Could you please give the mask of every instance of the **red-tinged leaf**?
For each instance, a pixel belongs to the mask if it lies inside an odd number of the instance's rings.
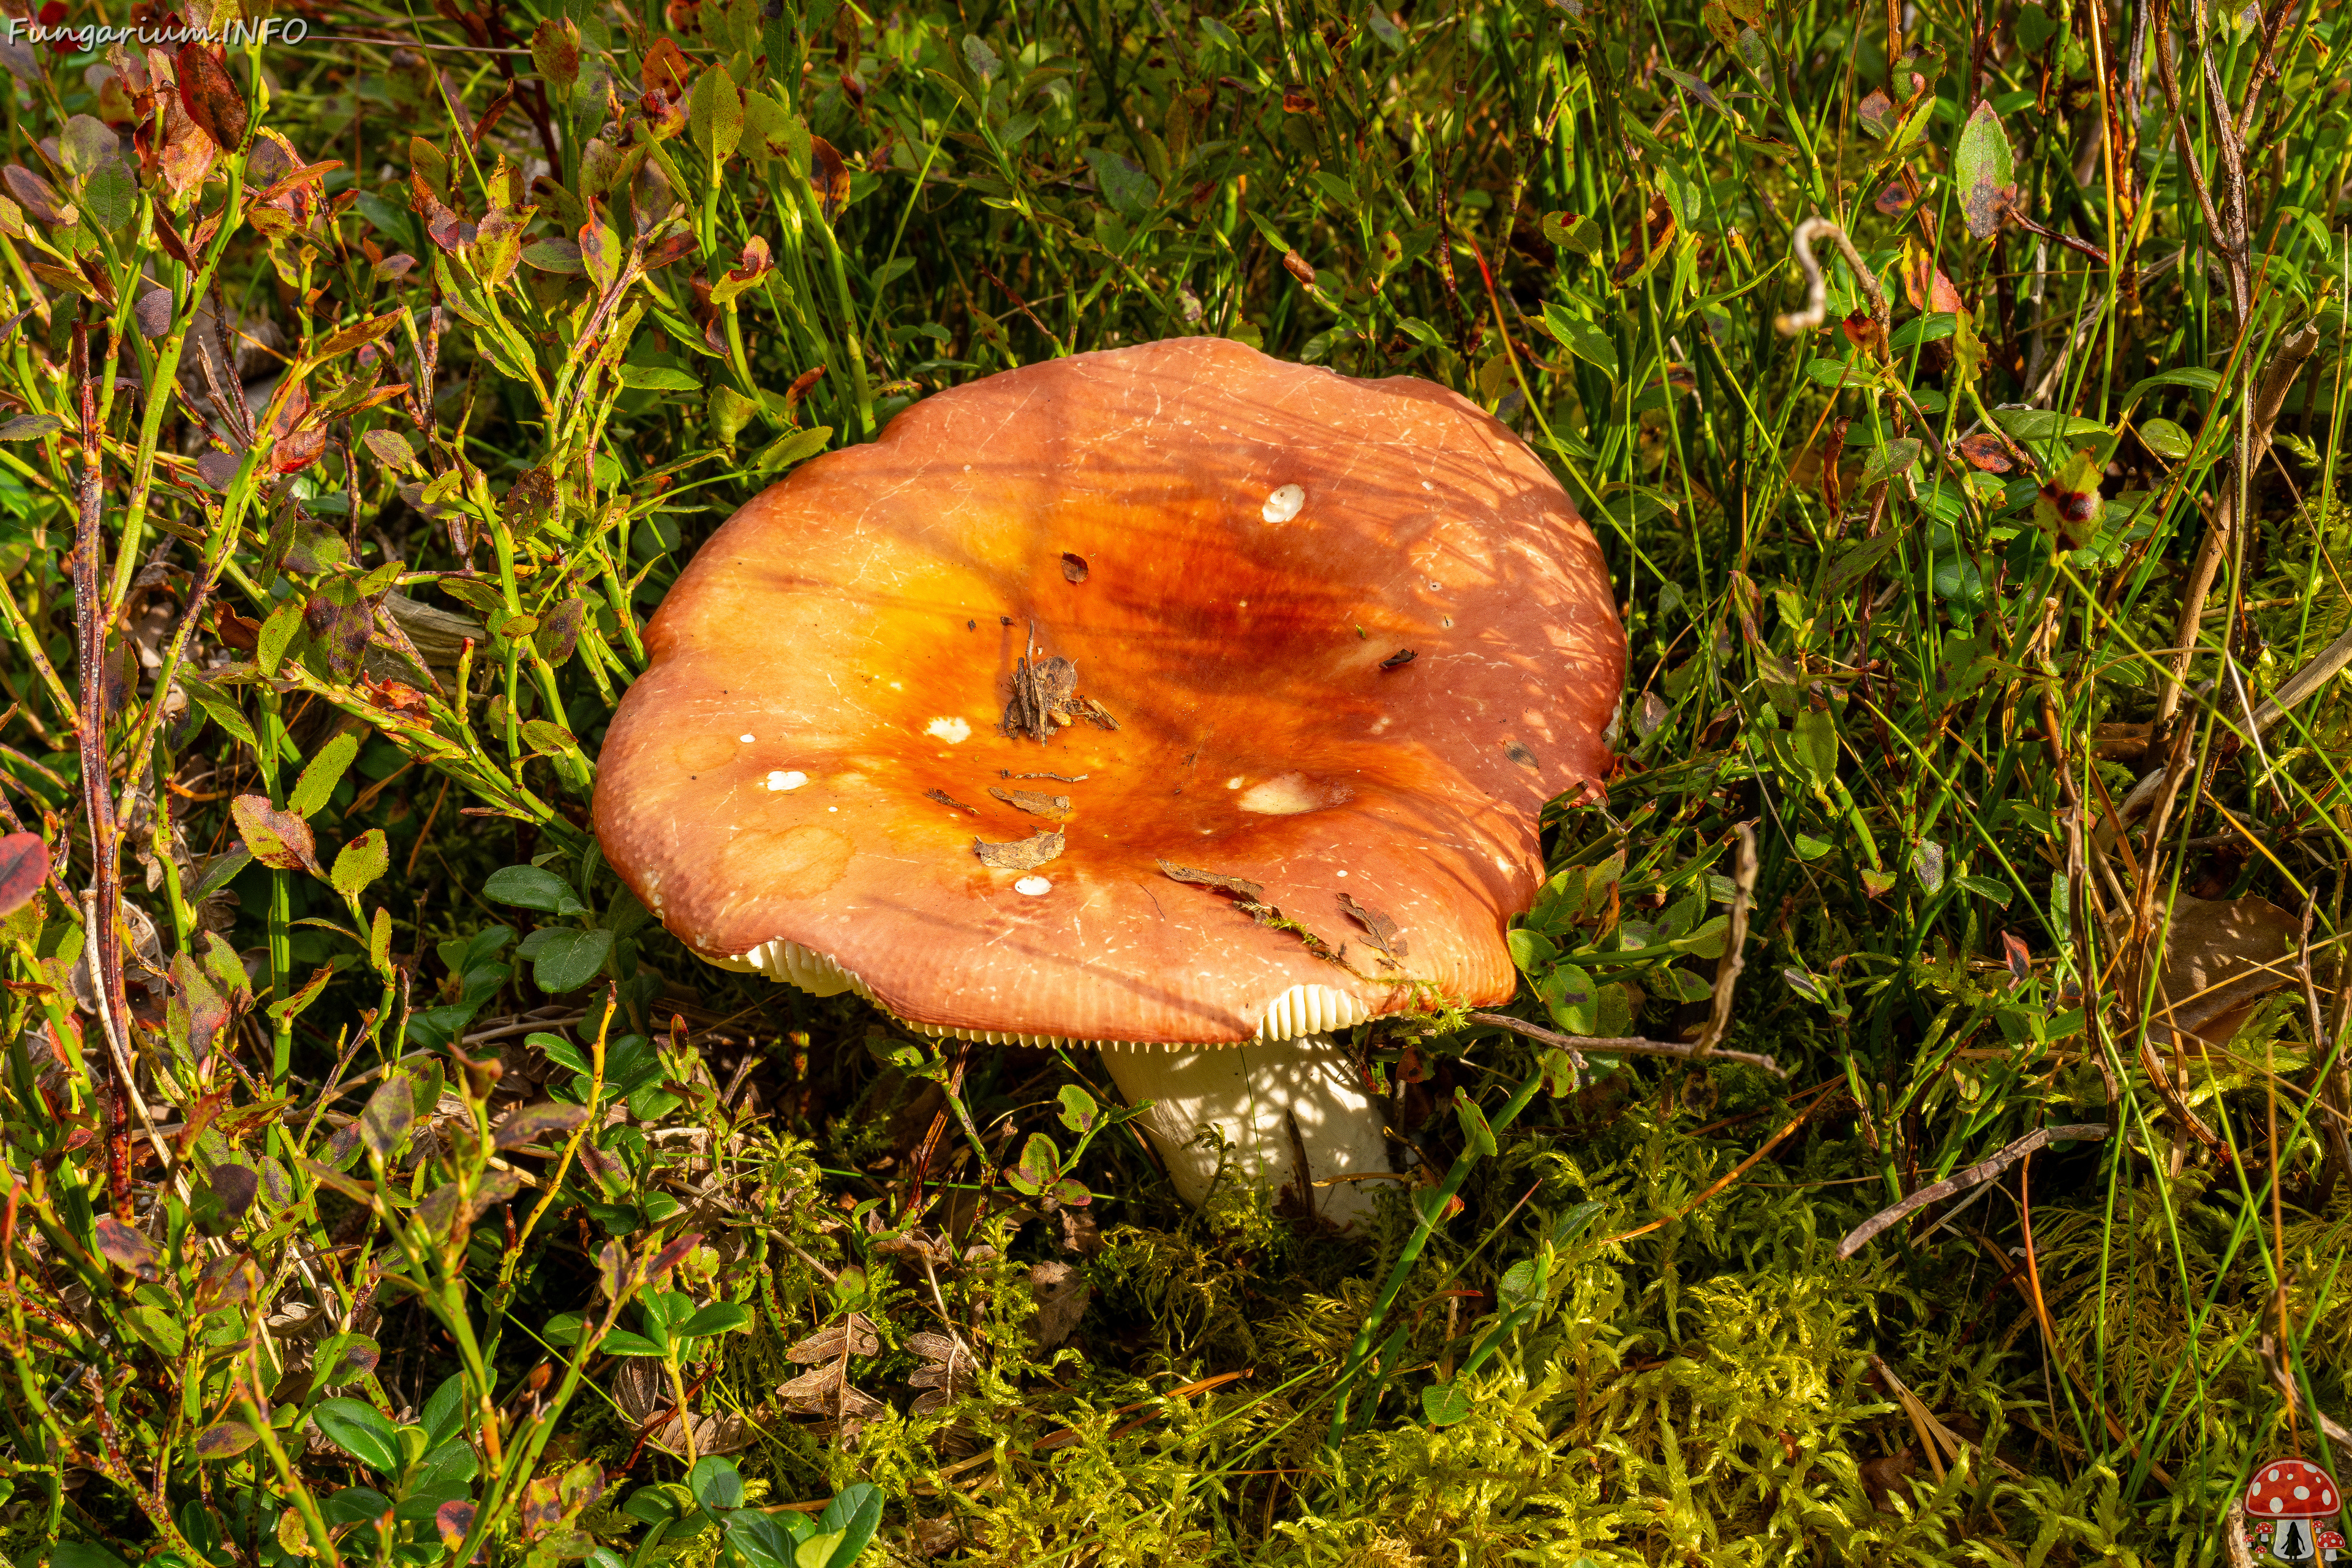
[[[151,205],[151,219],[157,242],[166,254],[184,266],[195,267],[199,264],[176,229],[169,214],[160,202]]]
[[[640,70],[640,87],[646,91],[660,91],[675,101],[683,101],[695,74],[695,68],[675,41],[667,37],[659,37],[646,49]]]
[[[196,474],[214,490],[225,493],[242,468],[242,455],[215,450],[200,454],[195,464]]]
[[[702,1239],[702,1233],[693,1232],[678,1237],[663,1247],[647,1267],[646,1277],[649,1280],[656,1279],[690,1254]]]
[[[321,341],[315,351],[315,357],[322,361],[336,357],[384,337],[395,329],[401,318],[397,313],[388,313],[340,329]]]
[[[220,148],[234,150],[243,146],[250,121],[244,95],[231,78],[218,51],[193,41],[181,47],[175,63],[182,103],[191,120]]]
[[[515,1149],[544,1139],[566,1135],[586,1120],[587,1112],[583,1106],[545,1102],[521,1108],[496,1131],[493,1146],[501,1151]]]
[[[454,1551],[461,1545],[472,1528],[478,1513],[476,1503],[460,1500],[445,1502],[438,1507],[435,1514],[436,1529],[446,1549]]]
[[[144,1235],[110,1215],[100,1216],[94,1226],[94,1238],[98,1251],[110,1261],[143,1280],[151,1281],[160,1278],[159,1258],[153,1245]]]
[[[811,167],[809,173],[810,183],[818,199],[825,221],[829,226],[847,201],[851,193],[851,177],[845,163],[838,151],[823,137],[812,136],[810,142]]]
[[[269,462],[273,471],[281,475],[296,472],[316,461],[324,454],[329,436],[323,426],[306,430],[298,430],[281,437],[271,446]]]
[[[2031,980],[2032,973],[2030,951],[2026,943],[2013,933],[2004,931],[2000,933],[2004,961],[2016,984],[2021,985]]]
[[[1956,288],[1946,275],[1933,265],[1932,259],[1916,242],[1906,242],[1902,278],[1906,298],[1915,309],[1929,311],[1965,314],[1969,310]]]
[[[2002,216],[2015,192],[2015,156],[2002,121],[1989,101],[1979,101],[1963,128],[1955,156],[1955,170],[1964,220],[1970,233],[1978,238],[1990,238],[2000,231]]]
[[[821,365],[797,375],[788,386],[784,395],[786,407],[788,411],[796,407],[799,404],[826,374],[826,367]]]
[[[1286,252],[1283,258],[1283,266],[1302,286],[1311,289],[1315,286],[1317,274],[1314,267],[1295,250]]]
[[[0,915],[10,914],[29,901],[40,889],[48,874],[49,852],[47,844],[36,834],[26,832],[0,837]]]
[[[231,804],[232,815],[248,853],[266,866],[278,870],[306,870],[324,879],[325,875],[316,858],[315,841],[310,826],[302,817],[273,808],[267,796],[248,795],[236,797]]]
[[[199,1460],[215,1461],[233,1458],[253,1446],[258,1439],[258,1433],[252,1427],[238,1421],[223,1421],[204,1428],[193,1441],[193,1451]]]
[[[478,147],[499,120],[514,102],[518,83],[510,82],[487,106],[474,126],[469,140]]]
[[[20,165],[12,163],[0,170],[0,183],[5,183],[10,195],[30,217],[48,227],[68,226],[79,220],[78,211],[42,176]]]
[[[2013,460],[2000,438],[1993,435],[1981,433],[1959,438],[1955,444],[1955,448],[1964,460],[1979,469],[1997,474],[2009,472],[2014,466]]]
[[[654,247],[646,256],[644,266],[649,271],[659,269],[697,253],[699,242],[697,237],[689,232],[671,236]]]
[[[1883,345],[1883,335],[1875,320],[1864,310],[1843,318],[1840,327],[1847,340],[1866,353],[1876,353]]]
[[[1874,208],[1884,216],[1899,216],[1910,210],[1915,199],[1909,187],[1905,182],[1898,180],[1888,184],[1882,188],[1874,201]]]
[[[1873,89],[1857,107],[1857,116],[1866,130],[1875,136],[1883,138],[1893,130],[1896,111],[1892,100],[1883,89]]]

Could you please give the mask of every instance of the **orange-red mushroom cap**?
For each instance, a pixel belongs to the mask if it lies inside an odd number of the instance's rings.
[[[817,458],[742,507],[697,553],[646,631],[652,663],[624,700],[602,751],[594,815],[606,856],[651,910],[695,952],[825,990],[855,985],[908,1021],[945,1034],[1209,1045],[1336,1027],[1435,1001],[1497,1003],[1516,985],[1503,931],[1539,883],[1538,815],[1548,799],[1598,784],[1622,673],[1623,644],[1598,546],[1556,481],[1509,429],[1450,392],[1418,380],[1357,381],[1202,337],[1076,356],[992,376],[914,405],[875,443]]]

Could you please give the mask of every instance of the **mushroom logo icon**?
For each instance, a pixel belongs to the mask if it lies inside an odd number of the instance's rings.
[[[2327,1472],[2305,1460],[2286,1458],[2263,1466],[2250,1483],[2244,1497],[2250,1546],[2285,1564],[2304,1564],[2339,1562],[2344,1540],[2336,1526],[2342,1500],[2336,1482]]]

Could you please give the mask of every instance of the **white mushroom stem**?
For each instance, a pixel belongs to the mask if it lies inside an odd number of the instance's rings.
[[[1215,1182],[1245,1183],[1271,1190],[1301,1187],[1297,1167],[1302,1153],[1307,1168],[1304,1186],[1321,1217],[1344,1227],[1370,1216],[1382,1182],[1330,1179],[1391,1172],[1383,1107],[1363,1083],[1357,1068],[1328,1035],[1309,1034],[1290,1039],[1226,1047],[1172,1050],[1154,1046],[1105,1046],[1100,1054],[1106,1068],[1129,1104],[1151,1103],[1139,1122],[1169,1169],[1179,1195],[1195,1206],[1204,1201]],[[1202,1134],[1203,1126],[1215,1127],[1226,1148]]]

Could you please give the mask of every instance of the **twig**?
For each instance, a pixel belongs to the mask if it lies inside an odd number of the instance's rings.
[[[1919,1190],[1864,1221],[1840,1242],[1836,1256],[1842,1260],[1850,1258],[1874,1237],[1920,1208],[1997,1178],[2018,1161],[2056,1141],[2103,1142],[2112,1131],[2105,1122],[2039,1129],[2017,1140],[1990,1157]]]
[[[1697,1058],[1714,1054],[1717,1045],[1728,1028],[1736,984],[1744,966],[1744,950],[1758,866],[1755,838],[1751,824],[1742,823],[1736,826],[1739,846],[1726,950],[1718,968],[1713,994],[1711,1016],[1690,1054]]]
[[[88,910],[92,979],[107,1007],[100,1023],[107,1034],[111,1082],[108,1106],[107,1151],[110,1205],[116,1217],[128,1225],[132,1219],[128,1156],[130,1117],[129,1005],[123,982],[120,940],[119,842],[106,742],[105,617],[100,595],[102,538],[100,523],[102,434],[98,415],[96,376],[92,367],[87,319],[76,321],[72,337],[72,371],[79,384],[80,469],[77,488],[76,543],[71,562],[80,708],[78,744],[81,787],[90,832],[93,883]]]
[[[1509,1029],[1531,1039],[1567,1051],[1605,1055],[1644,1055],[1687,1058],[1706,1058],[1751,1066],[1785,1079],[1788,1074],[1771,1056],[1734,1050],[1701,1051],[1698,1042],[1673,1042],[1640,1037],[1585,1037],[1566,1036],[1503,1014],[1474,1011],[1466,1016],[1471,1022]]]
[[[1823,218],[1811,217],[1800,222],[1792,235],[1793,257],[1807,280],[1808,297],[1804,309],[1779,316],[1774,323],[1780,335],[1792,336],[1820,327],[1825,319],[1827,308],[1826,283],[1822,268],[1813,254],[1811,243],[1819,237],[1832,239],[1855,274],[1859,285],[1870,301],[1882,349],[1891,334],[1891,313],[1880,282],[1866,266],[1842,226]]]

